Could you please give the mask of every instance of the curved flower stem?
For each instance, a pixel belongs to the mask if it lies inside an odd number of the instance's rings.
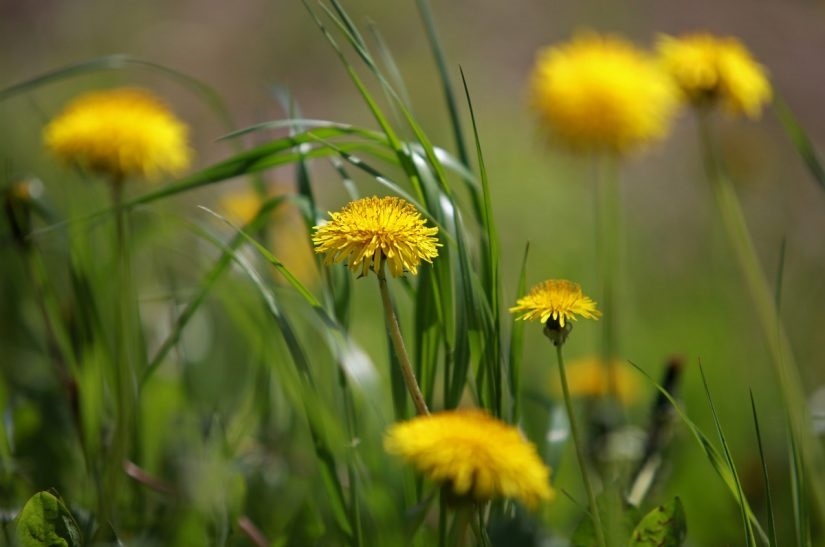
[[[389,330],[395,352],[400,364],[404,380],[419,415],[428,415],[429,413],[425,400],[415,377],[407,350],[404,343],[397,317],[390,298],[383,261],[377,274],[387,326]]]
[[[821,445],[812,433],[809,411],[805,402],[807,398],[785,329],[782,325],[770,285],[764,274],[739,201],[730,179],[725,174],[714,145],[708,113],[699,111],[697,116],[706,174],[710,182],[727,235],[754,307],[774,368],[793,434],[800,446],[804,466],[809,475],[815,502],[821,519],[825,520],[825,468],[822,464],[825,459]]]
[[[595,493],[589,477],[586,461],[584,456],[582,440],[573,408],[572,401],[569,390],[562,352],[562,344],[555,344],[560,378],[564,401],[569,420],[571,433],[574,445],[590,507],[591,516],[593,521],[598,547],[606,547],[606,542],[600,514],[596,501]]]

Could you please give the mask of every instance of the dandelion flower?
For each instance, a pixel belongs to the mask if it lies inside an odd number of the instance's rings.
[[[611,366],[615,375],[614,379],[617,399],[625,406],[630,406],[640,399],[641,392],[638,377],[633,369],[620,359],[613,359],[609,365],[600,357],[593,356],[574,360],[566,365],[566,372],[569,390],[572,397],[593,398],[599,398],[608,394],[610,385],[609,376]],[[557,377],[553,384],[553,390],[558,394],[562,393],[560,381]]]
[[[622,153],[636,149],[650,142],[664,138],[668,131],[671,119],[678,106],[678,90],[654,58],[620,37],[583,32],[567,43],[546,48],[539,52],[532,76],[531,89],[531,103],[541,122],[554,137],[571,148],[579,150],[598,150]]]
[[[173,115],[161,101],[147,91],[133,88],[117,88],[112,90],[89,92],[75,99],[43,129],[46,148],[62,160],[120,179],[134,175],[151,179],[163,172],[178,173],[189,165],[191,152],[187,145],[187,127]]]
[[[510,308],[510,313],[521,314],[517,319],[526,320],[538,319],[544,324],[551,318],[563,328],[568,321],[575,321],[578,316],[595,319],[601,316],[601,312],[596,309],[596,302],[584,295],[579,284],[566,280],[547,280],[533,287],[528,294],[517,301],[516,306]]]
[[[719,102],[728,113],[756,118],[760,116],[763,105],[772,99],[772,90],[765,68],[755,60],[747,49],[738,39],[731,37],[719,37],[706,33],[696,33],[677,38],[669,36],[660,37],[657,47],[663,66],[672,76],[689,102],[695,105],[710,104]]]
[[[325,264],[347,261],[350,269],[365,277],[371,267],[377,274],[381,270],[382,264],[386,262],[392,275],[399,278],[406,270],[415,275],[421,261],[431,262],[438,255],[437,228],[426,227],[426,221],[412,205],[397,197],[370,197],[351,202],[339,212],[330,212],[331,220],[327,223],[316,227],[312,238],[317,253],[325,253]]]
[[[549,470],[540,459],[534,446],[525,439],[517,429],[479,410],[453,410],[422,416],[392,426],[385,437],[385,447],[388,452],[398,455],[431,480],[451,486],[453,493],[483,502],[498,497],[514,498],[523,502],[527,507],[534,508],[539,502],[551,500],[554,494],[549,484]]]

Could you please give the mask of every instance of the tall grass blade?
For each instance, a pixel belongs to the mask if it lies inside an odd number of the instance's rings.
[[[810,523],[810,508],[809,510],[807,479],[798,443],[793,430],[789,427],[788,443],[790,467],[791,488],[794,522],[797,539],[797,544],[801,547],[812,547]]]
[[[763,443],[753,394],[752,390],[749,390],[752,414],[753,418],[764,482],[766,494],[766,508],[768,520],[768,534],[770,542],[770,547],[777,547],[778,543],[776,534],[774,510],[767,465],[763,447]]]
[[[746,512],[746,507],[748,506],[736,468],[716,410],[702,365],[700,362],[699,367],[705,393],[713,418],[715,428],[721,443],[724,457],[733,479],[736,489],[735,493],[741,514],[743,527],[746,538],[746,544],[755,547],[756,543],[753,528]]]
[[[428,0],[415,0],[424,25],[439,74],[445,100],[450,118],[451,126],[458,156],[462,164],[469,167],[469,156],[465,142],[458,109],[444,53],[435,26]]]
[[[521,371],[523,360],[524,334],[524,322],[512,317],[510,323],[509,366],[509,384],[511,396],[511,418],[513,423],[519,423],[521,411]],[[528,242],[525,246],[524,252],[519,272],[517,295],[524,295],[527,289],[526,280],[526,269],[530,246]]]
[[[184,329],[206,298],[220,277],[225,273],[233,259],[233,254],[245,239],[239,231],[229,243],[200,284],[197,292],[177,317],[175,324],[141,375],[140,383],[144,385],[164,360],[169,351],[176,345]],[[256,232],[264,226],[270,215],[286,198],[282,195],[265,202],[252,220],[244,227],[244,231]]]
[[[814,179],[819,185],[821,189],[825,190],[825,170],[819,155],[812,142],[786,102],[782,98],[776,97],[774,104],[776,114],[785,131]]]
[[[632,366],[648,379],[667,400],[672,406],[678,416],[692,434],[714,470],[734,497],[739,503],[760,539],[765,545],[769,545],[770,541],[754,514],[747,500],[739,495],[738,479],[735,475],[735,470],[731,469],[726,458],[719,454],[718,450],[696,424],[691,420],[669,392],[665,389],[643,369],[631,361],[628,361]]]

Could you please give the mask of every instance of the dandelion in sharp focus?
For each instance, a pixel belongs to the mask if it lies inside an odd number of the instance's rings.
[[[660,37],[657,47],[662,64],[672,76],[688,101],[695,106],[710,105],[720,103],[724,110],[733,115],[746,115],[751,118],[758,118],[761,114],[762,107],[772,99],[772,90],[765,68],[754,59],[746,48],[738,39],[731,37],[719,37],[706,33],[696,33],[677,38],[669,36]]]
[[[539,457],[535,447],[515,428],[479,410],[455,410],[436,413],[393,425],[385,437],[385,447],[388,452],[398,455],[434,482],[449,485],[454,495],[484,502],[499,497],[519,499],[528,508],[535,508],[540,501],[549,501],[555,495],[549,484],[550,471]]]
[[[115,181],[131,176],[137,176],[152,179],[162,172],[179,173],[190,164],[191,152],[187,144],[187,127],[171,113],[163,103],[148,91],[134,88],[118,88],[109,90],[90,92],[75,99],[43,129],[45,145],[54,155],[67,162],[108,175]]]
[[[540,122],[555,139],[575,150],[623,153],[631,151],[667,136],[671,120],[679,105],[678,89],[652,56],[619,37],[588,32],[579,34],[569,42],[547,48],[539,52],[531,82],[531,105],[538,115]]]
[[[421,261],[431,262],[438,254],[437,227],[426,227],[426,221],[414,207],[403,199],[395,197],[370,197],[351,202],[339,212],[330,213],[331,219],[327,224],[316,226],[313,238],[317,253],[324,253],[326,264],[348,261],[349,269],[366,277],[371,267],[377,275],[386,261],[392,277],[399,277],[406,271],[416,275]]]
[[[519,315],[517,319],[526,320],[538,319],[542,323],[547,323],[550,318],[563,328],[568,321],[575,321],[578,315],[585,318],[598,319],[601,315],[592,299],[584,295],[579,284],[566,280],[558,280],[552,279],[543,282],[533,287],[528,294],[517,301],[516,306],[510,308],[510,312]]]

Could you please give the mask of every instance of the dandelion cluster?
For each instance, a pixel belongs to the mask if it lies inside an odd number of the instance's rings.
[[[312,239],[316,247],[316,252],[325,254],[326,264],[347,262],[351,270],[365,277],[371,268],[378,274],[385,261],[392,276],[399,277],[406,271],[416,275],[421,261],[431,262],[438,254],[437,227],[426,227],[426,221],[414,207],[403,199],[395,197],[373,197],[351,201],[340,212],[330,212],[331,220],[327,223],[316,227]]]
[[[730,37],[718,37],[705,33],[696,33],[677,38],[669,36],[660,37],[657,47],[663,66],[672,76],[689,102],[697,106],[718,103],[730,114],[759,118],[763,105],[772,99],[772,90],[764,67],[757,63],[746,48],[738,39]]]
[[[54,155],[63,160],[117,179],[134,176],[152,179],[162,172],[178,173],[190,164],[191,152],[187,144],[187,127],[172,114],[164,104],[148,91],[134,88],[119,88],[110,90],[90,92],[75,99],[43,129],[45,145]]]
[[[653,56],[637,48],[624,39],[615,36],[584,33],[573,38],[570,42],[550,47],[540,51],[533,72],[531,86],[531,103],[541,122],[553,137],[573,149],[625,153],[665,137],[679,103],[678,90]]]
[[[385,437],[385,450],[401,457],[430,479],[450,486],[456,495],[469,497],[482,502],[498,497],[515,498],[533,509],[539,502],[551,500],[554,494],[549,484],[549,470],[540,459],[534,446],[526,440],[517,429],[479,410],[453,410],[418,417],[392,426]]]

